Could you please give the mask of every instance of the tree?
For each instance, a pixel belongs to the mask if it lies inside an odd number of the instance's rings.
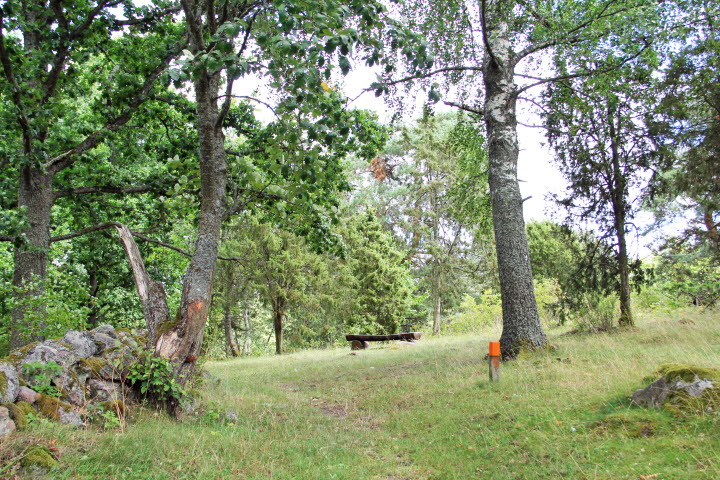
[[[716,23],[720,11],[714,2],[686,1],[668,2],[665,6],[667,19],[666,26],[670,40],[679,47],[668,52],[668,68],[664,69],[658,88],[658,96],[661,100],[655,113],[651,134],[671,163],[653,178],[652,189],[648,204],[660,222],[676,222],[690,216],[694,217],[689,226],[677,240],[681,243],[688,242],[716,258],[720,258],[720,236],[717,229],[720,224],[720,111],[720,78],[718,74],[720,67],[720,37]],[[682,245],[676,244],[670,250],[683,250]],[[673,20],[681,17],[682,21]]]
[[[640,268],[640,261],[631,262],[627,242],[628,229],[640,205],[640,197],[647,186],[647,179],[652,168],[662,169],[659,163],[662,158],[650,138],[647,123],[648,112],[652,110],[652,100],[643,94],[650,88],[655,65],[651,56],[645,55],[637,65],[626,64],[608,73],[597,76],[590,81],[583,79],[568,79],[556,83],[547,90],[547,107],[544,115],[549,143],[556,151],[556,162],[568,182],[567,196],[555,198],[573,218],[582,221],[592,220],[598,224],[603,238],[613,236],[616,250],[614,265],[609,273],[618,278],[616,291],[620,300],[619,326],[630,326],[634,324],[631,306],[631,270]],[[587,56],[558,59],[561,71],[566,70],[566,65],[575,62],[583,69],[597,68],[596,63],[605,56],[604,64],[620,62],[615,53],[593,50]]]
[[[420,317],[424,320],[425,315],[421,308],[422,298],[415,295],[416,285],[412,278],[409,266],[405,261],[406,254],[393,245],[394,241],[392,234],[385,230],[371,209],[349,216],[341,230],[341,234],[347,247],[346,261],[351,277],[347,300],[351,306],[348,313],[348,318],[344,323],[351,331],[359,333],[396,333],[402,326],[415,324]]]
[[[489,197],[487,193],[487,165],[484,149],[484,139],[473,123],[463,114],[436,115],[429,111],[414,125],[403,128],[386,148],[384,154],[373,161],[370,168],[375,181],[353,200],[357,202],[371,202],[379,218],[403,243],[408,252],[405,259],[412,267],[423,291],[428,292],[433,332],[437,334],[440,330],[442,310],[452,306],[452,301],[478,271],[479,263],[488,260],[478,253],[476,241],[481,231],[490,227]]]
[[[45,308],[32,300],[42,295],[47,274],[48,252],[51,241],[51,210],[57,199],[69,194],[77,195],[106,191],[121,193],[148,191],[148,186],[97,185],[83,189],[57,189],[57,180],[77,165],[93,164],[93,149],[102,144],[108,134],[125,126],[140,106],[156,91],[158,78],[179,50],[180,42],[170,14],[178,10],[170,4],[154,7],[137,7],[131,2],[123,2],[125,18],[120,20],[113,11],[120,3],[102,0],[98,2],[76,2],[70,7],[57,2],[33,1],[7,1],[0,12],[0,61],[2,68],[0,79],[0,95],[9,107],[3,110],[2,125],[8,139],[1,145],[4,151],[3,180],[16,194],[15,200],[5,205],[15,210],[8,224],[11,228],[0,239],[14,243],[14,269],[13,282],[16,298],[12,313],[12,348],[41,336]],[[26,315],[40,318],[40,329],[27,328]],[[95,67],[91,73],[87,69],[91,63]]]
[[[534,294],[521,197],[517,177],[518,144],[517,135],[517,101],[533,88],[553,82],[567,76],[584,77],[592,75],[595,71],[579,70],[542,78],[531,70],[534,61],[538,61],[542,53],[591,45],[610,35],[621,19],[624,26],[631,26],[638,16],[652,13],[646,2],[609,0],[586,2],[515,1],[483,0],[476,6],[442,0],[424,0],[410,3],[404,11],[422,31],[429,32],[429,40],[440,63],[438,70],[424,74],[425,79],[437,74],[446,74],[446,84],[457,84],[464,95],[459,101],[445,102],[473,113],[485,123],[490,165],[489,181],[503,310],[502,356],[506,359],[514,358],[521,348],[537,349],[546,346],[546,338],[541,326]],[[419,77],[412,75],[401,79],[386,78],[374,85],[379,90],[385,90],[396,84]],[[438,85],[434,84],[429,92],[432,99],[439,99]],[[631,27],[625,29],[631,37],[639,32]],[[528,68],[524,72],[519,69],[523,61]],[[477,100],[471,97],[479,91],[481,95]],[[636,42],[641,49],[645,41]],[[435,12],[445,12],[441,17]]]
[[[235,269],[241,270],[245,279],[245,287],[257,293],[272,311],[273,328],[275,336],[276,354],[281,354],[283,350],[283,329],[288,313],[303,303],[307,303],[315,295],[322,295],[320,287],[327,281],[322,273],[321,257],[309,250],[303,239],[289,232],[280,230],[271,224],[259,222],[257,217],[247,216],[225,231],[228,237],[223,246],[225,250],[240,258],[240,263],[235,265]],[[234,306],[230,300],[224,307],[228,309]],[[232,285],[226,285],[226,292],[232,292]],[[235,301],[240,300],[237,294]]]
[[[179,312],[174,320],[165,320],[157,336],[154,353],[171,361],[180,384],[186,382],[200,351],[213,285],[221,222],[259,198],[266,200],[278,217],[303,216],[308,224],[307,233],[328,231],[322,219],[322,207],[332,207],[334,194],[345,185],[337,155],[347,153],[358,146],[357,138],[368,133],[359,128],[351,133],[359,118],[342,108],[342,101],[328,85],[335,64],[344,75],[352,67],[347,56],[352,48],[366,53],[365,62],[372,64],[388,62],[379,26],[389,25],[394,47],[406,46],[405,55],[423,64],[427,62],[422,51],[411,44],[415,37],[398,28],[385,16],[385,7],[380,3],[348,3],[332,0],[321,5],[311,2],[260,4],[249,2],[225,4],[220,8],[213,2],[183,0],[182,4],[190,46],[183,60],[185,69],[174,73],[179,80],[190,79],[194,88],[199,149],[200,205],[197,235],[194,251],[184,280]],[[236,195],[226,197],[228,166],[224,129],[232,108],[234,81],[252,72],[267,76],[271,87],[280,99],[273,110],[279,120],[246,143],[261,142],[263,149],[253,152],[247,150],[237,155],[241,173]],[[151,326],[164,317],[162,293],[160,289],[146,300],[148,314],[155,316]],[[153,292],[154,284],[138,267],[139,291]],[[284,185],[264,192],[267,177],[286,181]],[[246,196],[242,183],[251,185],[260,191]],[[265,168],[261,173],[253,161],[260,163]]]

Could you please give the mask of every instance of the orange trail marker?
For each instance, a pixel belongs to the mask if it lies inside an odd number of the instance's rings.
[[[492,381],[499,381],[500,358],[501,356],[500,346],[500,342],[495,341],[489,343],[489,353],[488,357],[489,361],[489,379]]]

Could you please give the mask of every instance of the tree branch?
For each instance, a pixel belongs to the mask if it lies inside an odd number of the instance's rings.
[[[50,242],[64,241],[79,237],[89,233],[103,230],[114,227],[120,228],[124,225],[118,222],[106,222],[67,234],[51,237]],[[191,258],[193,254],[173,245],[148,237],[137,231],[131,231],[132,235],[146,242],[153,243],[177,252]],[[230,257],[218,256],[218,260],[233,261],[239,262],[247,260],[239,257]],[[14,239],[6,236],[0,236],[0,241],[11,241]]]
[[[129,104],[125,111],[107,123],[97,131],[91,134],[73,148],[49,160],[44,166],[53,174],[58,172],[74,163],[76,156],[98,145],[105,133],[117,130],[131,119],[136,110],[146,99],[146,97],[155,85],[155,81],[167,67],[169,63],[179,52],[183,45],[176,46],[146,78],[143,84]]]
[[[139,193],[145,193],[154,191],[153,187],[146,185],[139,186],[126,187],[106,186],[81,187],[73,189],[58,190],[54,192],[54,199],[77,195],[96,193],[128,194]]]
[[[428,78],[438,74],[454,71],[477,71],[482,72],[482,67],[460,66],[455,67],[447,67],[435,70],[434,71],[422,74],[412,75],[396,80],[389,81],[379,84],[382,86],[391,86],[413,80]],[[374,88],[367,88],[362,91],[365,92],[375,90]]]
[[[51,243],[69,240],[90,233],[103,230],[121,225],[117,222],[106,222],[100,224],[82,229],[78,231],[67,234],[51,237],[50,240]]]
[[[461,110],[480,116],[484,116],[484,109],[482,109],[472,108],[464,104],[459,104],[449,101],[444,101],[443,103],[448,106],[459,108]]]
[[[634,59],[639,57],[649,46],[649,42],[646,41],[642,48],[637,52],[629,57],[623,59],[619,64],[604,68],[589,69],[571,74],[566,74],[540,80],[534,83],[522,87],[515,91],[515,95],[518,95],[532,88],[545,84],[559,81],[596,75],[600,75],[614,71]]]
[[[11,61],[5,46],[3,7],[0,7],[0,63],[2,63],[3,71],[8,82],[11,88],[13,102],[17,109],[17,120],[23,132],[23,142],[25,151],[28,152],[31,150],[30,139],[31,138],[29,121],[25,116],[23,112],[21,90],[14,73]]]

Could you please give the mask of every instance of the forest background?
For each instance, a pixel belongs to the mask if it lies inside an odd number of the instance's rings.
[[[474,332],[503,321],[497,241],[506,237],[493,232],[493,204],[488,181],[494,170],[487,92],[477,95],[481,75],[486,86],[495,65],[505,65],[492,42],[511,32],[518,67],[508,74],[515,88],[512,102],[525,102],[539,120],[568,189],[554,194],[560,221],[529,222],[526,232],[539,316],[545,329],[561,326],[594,332],[632,323],[632,308],[714,307],[720,297],[719,241],[720,106],[717,4],[701,2],[569,2],[561,12],[541,2],[518,2],[515,10],[483,1],[476,12],[451,2],[409,2],[403,6],[333,2],[314,7],[279,2],[227,4],[238,11],[203,11],[200,4],[88,2],[69,10],[56,3],[8,2],[2,7],[0,141],[1,158],[0,355],[32,340],[104,324],[136,330],[149,324],[147,306],[138,302],[137,280],[115,229],[128,225],[150,277],[168,296],[158,337],[175,328],[175,314],[197,325],[186,289],[199,271],[210,301],[198,305],[199,340],[191,346],[209,357],[256,355],[338,344],[346,333],[389,333],[414,329],[434,334]],[[341,88],[343,76],[360,64],[381,68],[365,95],[384,96],[398,114],[385,126],[374,113],[352,108]],[[676,226],[642,262],[627,249],[627,235],[640,236],[670,221]],[[403,99],[427,96],[418,119],[403,115]],[[458,22],[442,23],[424,12],[450,8]],[[651,212],[655,220],[642,230],[632,222],[640,212]],[[236,80],[259,75],[267,82],[249,88]],[[219,253],[217,270],[200,266]],[[465,34],[474,24],[487,35]],[[454,110],[438,114],[438,101]],[[202,242],[216,235],[217,248]]]

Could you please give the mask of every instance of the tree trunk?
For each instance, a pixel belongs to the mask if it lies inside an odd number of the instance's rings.
[[[40,170],[31,166],[23,166],[20,175],[18,191],[18,208],[25,208],[27,226],[22,232],[25,238],[16,244],[14,252],[14,265],[13,286],[15,290],[15,304],[12,311],[11,322],[11,337],[10,348],[13,350],[33,341],[42,340],[45,326],[45,307],[39,297],[44,293],[47,274],[48,253],[50,245],[50,211],[53,203],[52,174]]]
[[[226,354],[233,357],[237,357],[241,355],[237,344],[235,339],[234,330],[232,325],[231,310],[231,306],[228,304],[226,304],[224,310],[224,315],[223,319],[225,334],[226,350]]]
[[[441,298],[438,285],[434,283],[432,295],[433,299],[433,334],[439,334],[441,325]]]
[[[197,120],[199,140],[199,157],[201,182],[200,195],[200,215],[194,252],[184,278],[180,307],[177,322],[158,336],[155,347],[155,354],[174,362],[176,378],[182,386],[186,383],[195,366],[195,359],[199,356],[210,302],[216,263],[225,195],[227,164],[221,123],[217,104],[220,76],[219,71],[209,75],[206,71],[200,71],[194,83],[197,106]]]
[[[282,335],[283,323],[285,300],[281,298],[277,298],[273,303],[274,324],[274,328],[276,348],[276,354],[280,355],[282,352]]]
[[[615,125],[615,108],[611,105],[608,110],[608,119],[613,173],[611,189],[614,219],[614,228],[616,233],[618,262],[620,281],[619,299],[620,303],[620,317],[618,321],[619,326],[633,326],[634,322],[631,306],[631,293],[629,277],[629,266],[625,230],[627,208],[625,199],[626,193],[626,180],[620,164],[620,155],[618,149],[618,142]]]
[[[252,329],[251,324],[249,313],[246,302],[243,307],[244,333],[244,340],[242,352],[242,355],[249,355],[251,350],[251,333]]]
[[[517,177],[518,145],[516,111],[516,86],[514,82],[514,72],[513,55],[509,38],[509,17],[504,15],[502,6],[493,1],[487,12],[494,11],[493,17],[486,24],[486,57],[483,71],[485,90],[485,119],[489,149],[489,181],[502,303],[503,319],[503,331],[500,339],[503,359],[513,359],[522,348],[535,349],[544,347],[547,341],[541,325],[535,297],[524,221],[522,200]]]
[[[152,280],[147,272],[140,252],[128,227],[117,223],[116,228],[121,239],[132,270],[142,309],[149,335],[148,341],[150,345],[154,345],[156,340],[156,334],[160,325],[167,324],[170,320],[165,291],[162,282]]]

